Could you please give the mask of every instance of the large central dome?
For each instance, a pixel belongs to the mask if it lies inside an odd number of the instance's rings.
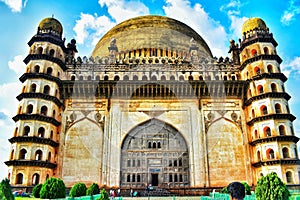
[[[109,31],[100,39],[92,53],[92,57],[100,56],[98,57],[108,56],[109,53],[108,48],[112,39],[116,39],[116,46],[117,44],[119,54],[145,49],[157,49],[162,51],[165,50],[175,52],[179,55],[184,55],[184,52],[188,54],[191,45],[198,47],[198,55],[201,57],[212,57],[212,54],[208,46],[201,36],[191,28],[182,22],[167,17],[150,15],[133,18],[125,21],[117,25]]]

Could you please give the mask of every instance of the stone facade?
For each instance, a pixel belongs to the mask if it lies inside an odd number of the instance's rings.
[[[66,47],[62,38],[62,26],[56,19],[50,18],[45,19],[39,24],[37,34],[29,41],[30,51],[24,61],[28,66],[20,79],[23,84],[22,93],[17,97],[20,102],[17,115],[13,118],[16,122],[16,128],[11,140],[11,156],[6,163],[9,167],[8,176],[14,186],[29,186],[43,182],[51,176],[62,178],[68,187],[77,182],[89,184],[96,182],[101,185],[140,188],[150,184],[161,187],[222,187],[233,181],[244,181],[253,186],[260,176],[275,171],[289,185],[299,184],[300,168],[296,145],[299,139],[295,136],[292,123],[295,118],[289,111],[288,102],[290,97],[284,90],[285,75],[280,72],[281,59],[276,52],[277,43],[263,21],[257,18],[250,18],[254,22],[245,21],[243,37],[239,45],[230,40],[231,59],[213,58],[209,48],[203,39],[193,30],[185,24],[169,18],[158,16],[143,16],[126,21],[116,26],[105,35],[96,46],[91,57],[75,58],[76,51],[76,41],[72,40]]]

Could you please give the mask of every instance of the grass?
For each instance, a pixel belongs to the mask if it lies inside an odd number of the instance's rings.
[[[33,200],[41,200],[38,198],[31,197],[33,198],[29,197],[15,197],[15,200],[24,200],[28,199]]]

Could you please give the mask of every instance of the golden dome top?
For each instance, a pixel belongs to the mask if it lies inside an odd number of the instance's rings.
[[[48,17],[50,18],[46,18],[41,21],[38,26],[38,29],[43,31],[47,30],[54,31],[60,35],[62,35],[63,29],[61,23],[56,19],[52,17]]]
[[[193,45],[198,47],[199,56],[208,57],[212,57],[212,54],[208,46],[201,36],[191,28],[185,24],[177,20],[162,16],[149,15],[133,18],[125,21],[117,25],[110,30],[99,40],[92,53],[92,57],[100,56],[98,57],[108,56],[109,53],[108,48],[110,45],[112,39],[115,39],[116,45],[118,48],[118,52],[125,52],[142,49],[164,49],[181,52],[188,52],[191,45],[191,40],[193,37]]]
[[[244,22],[242,29],[242,34],[246,33],[257,28],[258,29],[265,29],[263,30],[267,29],[267,27],[265,23],[262,19],[258,18],[250,18]]]

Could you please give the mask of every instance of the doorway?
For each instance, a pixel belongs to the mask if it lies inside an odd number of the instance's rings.
[[[151,182],[152,186],[158,186],[158,174],[151,174]]]

